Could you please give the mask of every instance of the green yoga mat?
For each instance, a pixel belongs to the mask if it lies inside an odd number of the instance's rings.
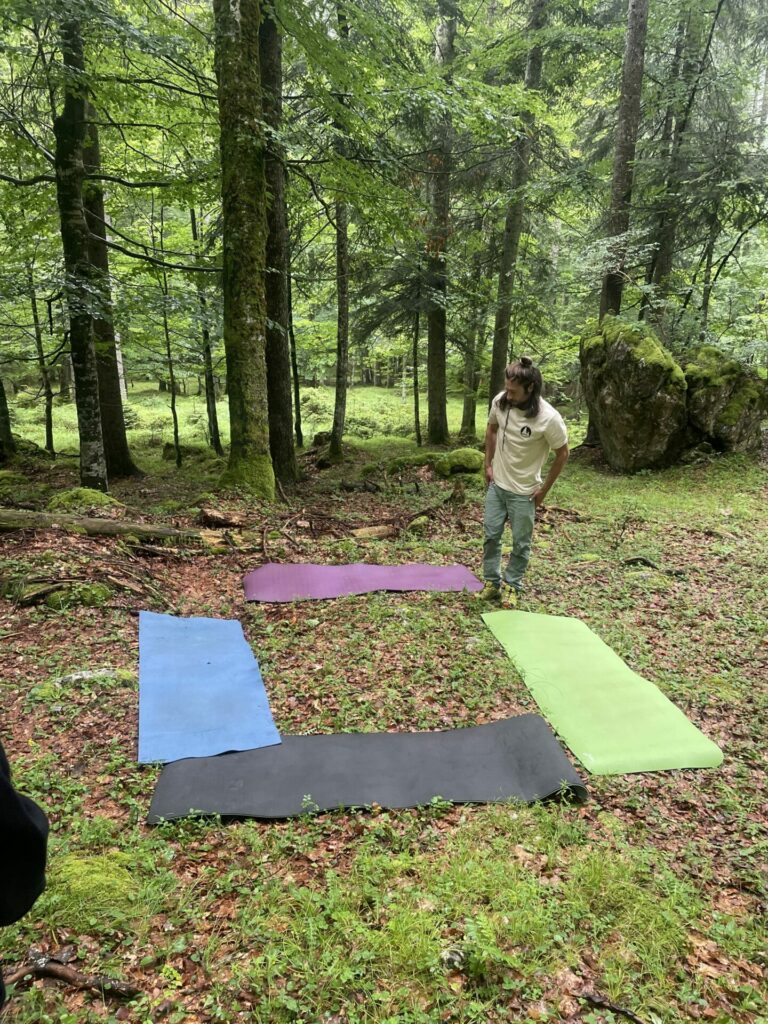
[[[514,611],[484,613],[483,619],[509,655],[544,715],[565,743],[591,774],[620,774],[672,769],[716,767],[724,760],[721,752],[656,686],[630,669],[621,658],[579,619]]]

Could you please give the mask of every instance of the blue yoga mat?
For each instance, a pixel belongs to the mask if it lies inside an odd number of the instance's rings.
[[[191,757],[200,757],[279,744],[280,736],[275,727],[258,664],[237,621],[202,618],[181,618],[149,612],[141,612],[139,622],[139,763],[168,762]]]

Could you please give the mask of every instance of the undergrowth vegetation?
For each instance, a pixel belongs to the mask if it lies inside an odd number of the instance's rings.
[[[572,458],[538,521],[524,609],[581,617],[637,671],[655,682],[726,754],[718,770],[589,778],[589,803],[453,807],[438,799],[423,808],[391,812],[377,807],[279,822],[188,820],[148,829],[143,823],[159,769],[136,764],[137,609],[240,619],[261,666],[277,727],[285,733],[453,728],[537,709],[467,594],[374,594],[309,604],[244,604],[240,577],[262,561],[458,563],[479,570],[483,487],[478,474],[443,481],[404,433],[411,411],[396,395],[350,393],[360,418],[381,423],[389,436],[351,437],[344,464],[321,472],[304,456],[306,477],[284,505],[257,505],[213,490],[222,463],[206,450],[192,399],[181,399],[184,443],[200,449],[178,469],[160,456],[168,427],[151,425],[166,415],[156,393],[135,389],[130,402],[137,415],[130,437],[145,478],[115,483],[114,496],[125,505],[101,513],[194,526],[202,504],[250,517],[251,536],[212,555],[204,550],[143,550],[126,542],[64,533],[2,534],[0,576],[14,582],[0,601],[4,733],[18,786],[45,806],[52,823],[47,891],[24,921],[0,932],[0,954],[11,972],[32,947],[48,955],[71,947],[82,972],[130,981],[140,993],[127,1003],[43,981],[13,985],[7,1020],[16,1024],[251,1022],[258,1024],[498,1024],[502,1021],[671,1024],[764,1024],[765,776],[765,566],[768,555],[765,468],[742,456],[713,456],[693,465],[628,477],[613,475],[588,453]],[[0,475],[0,503],[46,507],[57,493],[76,484],[74,460],[24,457]],[[17,580],[63,577],[110,584],[102,601],[90,606],[20,602]],[[378,541],[353,536],[350,528],[426,511],[420,527]],[[306,413],[314,428],[327,429],[326,395],[310,393]],[[33,413],[17,409],[15,430],[25,434]],[[58,408],[57,429],[65,450],[67,408]]]

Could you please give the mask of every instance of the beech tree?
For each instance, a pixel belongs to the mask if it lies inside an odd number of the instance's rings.
[[[427,314],[428,346],[427,356],[428,440],[434,444],[447,444],[449,440],[446,404],[446,309],[448,280],[447,253],[450,228],[451,138],[452,128],[450,115],[447,111],[437,119],[434,128],[434,143],[430,154],[427,177],[430,212],[426,270],[429,305]],[[436,30],[435,60],[440,66],[445,79],[450,81],[450,69],[453,62],[458,10],[453,0],[438,0],[439,23]]]
[[[261,92],[259,50],[260,6],[258,0],[243,0],[233,5],[227,0],[214,0],[215,48],[220,133],[223,251],[223,320],[230,416],[230,454],[223,484],[237,486],[264,498],[274,498],[274,476],[269,447],[266,362],[265,256],[267,235],[264,137],[261,119]]]
[[[513,289],[525,211],[525,191],[529,176],[532,141],[533,121],[530,115],[525,113],[523,130],[513,148],[513,165],[501,247],[488,398],[488,406],[503,386],[504,370],[509,360],[509,334]],[[543,56],[541,45],[537,40],[528,52],[524,84],[526,90],[534,91],[540,88],[541,83]],[[534,40],[544,25],[548,0],[532,0],[528,29]]]
[[[101,171],[101,160],[98,127],[95,120],[96,111],[90,102],[85,109],[88,119],[87,132],[83,148],[84,168],[92,177],[83,182],[83,204],[88,231],[88,256],[91,266],[91,278],[97,293],[93,307],[92,325],[98,378],[99,400],[106,467],[109,479],[135,475],[139,473],[130,453],[124,421],[112,303],[109,258],[107,243],[107,225],[103,189],[98,177]]]
[[[286,203],[284,151],[280,141],[282,122],[282,41],[281,32],[272,12],[264,10],[259,32],[260,63],[263,117],[269,132],[266,143],[265,182],[267,193],[267,232],[265,279],[266,301],[266,357],[270,452],[275,476],[283,482],[293,482],[299,477],[293,438],[291,374],[289,336],[289,245]]]
[[[107,491],[108,485],[99,395],[99,384],[93,333],[92,303],[96,285],[89,255],[90,234],[83,204],[84,148],[87,131],[87,102],[83,83],[85,72],[82,35],[79,22],[72,20],[61,24],[62,60],[66,75],[63,109],[53,123],[56,143],[55,162],[57,197],[66,278],[65,289],[69,320],[69,332],[80,443],[80,479],[82,486]]]
[[[608,312],[619,314],[621,307],[621,300],[625,273],[624,266],[628,246],[626,234],[629,230],[635,153],[640,120],[645,44],[648,14],[648,0],[629,0],[627,29],[623,63],[621,91],[616,136],[608,227],[608,235],[612,240],[608,248],[609,264],[603,277],[600,306],[600,320]]]

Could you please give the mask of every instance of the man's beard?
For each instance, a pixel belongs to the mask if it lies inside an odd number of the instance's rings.
[[[503,408],[513,408],[521,411],[525,411],[530,407],[532,400],[532,396],[527,397],[523,402],[515,402],[509,399],[505,395],[500,403]]]

